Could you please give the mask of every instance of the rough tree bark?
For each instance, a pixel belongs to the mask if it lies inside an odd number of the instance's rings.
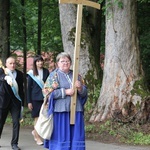
[[[114,0],[112,0],[111,7],[107,9],[106,20],[106,31],[105,44],[106,46],[105,53],[104,70],[102,86],[97,104],[90,119],[91,122],[95,121],[96,122],[103,121],[109,118],[117,118],[121,117],[122,118],[129,117],[133,116],[139,119],[148,119],[150,112],[150,108],[148,108],[148,104],[150,101],[143,101],[144,97],[134,91],[134,86],[136,82],[140,81],[141,72],[140,71],[140,56],[136,21],[137,21],[136,15],[137,13],[136,0],[122,0],[123,6],[124,7],[120,8],[115,4],[114,5]],[[138,84],[138,89],[140,86]],[[106,0],[107,4],[108,0]]]
[[[59,4],[60,18],[61,28],[63,45],[64,51],[68,52],[71,56],[73,61],[74,47],[75,37],[76,25],[76,21],[77,9],[76,5],[70,4]],[[96,66],[100,64],[96,62],[94,60],[95,58],[93,57],[99,57],[98,55],[94,56],[91,52],[93,50],[92,45],[93,45],[92,42],[91,38],[92,38],[86,27],[86,24],[84,18],[83,19],[82,26],[81,43],[80,54],[79,69],[79,73],[83,76],[87,75],[88,70],[92,70],[94,76],[97,78],[97,68]],[[99,32],[100,35],[100,31],[96,31]],[[97,41],[95,42],[99,42],[101,41]]]
[[[0,3],[0,57],[2,60],[4,64],[6,58],[8,57],[10,53],[9,48],[10,43],[9,42],[9,38],[10,22],[10,15],[9,10],[10,4],[9,0],[1,0]]]

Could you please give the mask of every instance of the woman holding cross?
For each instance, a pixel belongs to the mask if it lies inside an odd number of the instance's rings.
[[[45,84],[43,92],[48,92],[48,89],[52,89],[53,87],[53,97],[54,95],[53,101],[53,105],[54,127],[53,132],[50,140],[45,140],[44,147],[49,149],[50,150],[85,150],[85,138],[84,121],[84,117],[83,108],[85,103],[87,99],[87,89],[82,80],[81,76],[78,76],[78,80],[75,82],[75,86],[77,89],[77,96],[76,107],[75,122],[74,124],[70,124],[70,111],[71,97],[74,95],[75,91],[72,87],[72,84],[73,72],[70,68],[72,63],[70,55],[64,52],[63,52],[59,54],[58,55],[56,59],[58,68],[52,72],[50,74]]]

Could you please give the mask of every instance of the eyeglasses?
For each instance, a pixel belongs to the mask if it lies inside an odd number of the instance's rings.
[[[67,64],[71,62],[69,61],[59,61],[63,64],[67,63]]]

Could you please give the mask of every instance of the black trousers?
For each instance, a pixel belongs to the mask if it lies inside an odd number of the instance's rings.
[[[0,109],[0,138],[1,136],[5,122],[9,112],[10,112],[10,113],[12,117],[13,129],[12,136],[11,145],[16,144],[18,144],[19,137],[20,123],[20,119],[21,107],[21,103],[18,99],[18,102],[16,103],[12,101],[10,103],[7,108],[3,109]]]

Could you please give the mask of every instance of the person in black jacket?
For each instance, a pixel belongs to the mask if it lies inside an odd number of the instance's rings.
[[[1,138],[3,127],[5,123],[7,114],[8,114],[8,109],[10,106],[10,104],[12,100],[16,101],[16,98],[13,93],[10,86],[5,79],[5,75],[6,76],[4,72],[3,68],[0,68],[0,138]]]
[[[36,55],[33,60],[33,69],[28,71],[28,76],[27,97],[27,101],[29,110],[31,110],[32,119],[33,117],[34,119],[34,125],[35,125],[39,116],[39,114],[41,107],[43,103],[44,96],[43,95],[42,90],[44,86],[44,84],[46,80],[49,75],[49,70],[43,67],[44,65],[44,61],[41,55]],[[34,139],[38,145],[43,145],[43,142],[41,138],[38,134],[35,129],[32,132],[33,137],[34,135]]]
[[[14,144],[18,144],[17,141],[18,143],[19,126],[19,122],[21,106],[21,102],[18,99],[14,94],[11,87],[12,85],[12,78],[6,75],[3,68],[0,68],[0,139],[2,134],[2,132],[9,110],[12,116],[14,128],[13,131],[12,144],[14,143]],[[13,144],[11,149],[18,150],[20,149],[16,146],[17,147],[13,147]]]
[[[20,120],[21,108],[24,104],[24,90],[23,77],[23,73],[20,71],[16,69],[16,60],[12,57],[10,57],[6,59],[6,63],[5,74],[1,71],[1,82],[3,86],[1,88],[2,94],[1,97],[1,120],[3,121],[0,121],[0,130],[1,132],[8,114],[8,112],[10,112],[12,117],[13,125],[13,130],[12,135],[11,146],[13,150],[20,150],[20,148],[18,146],[19,135],[20,125]],[[4,93],[4,97],[3,95]],[[6,77],[3,77],[4,76]],[[6,88],[3,88],[4,87]]]

